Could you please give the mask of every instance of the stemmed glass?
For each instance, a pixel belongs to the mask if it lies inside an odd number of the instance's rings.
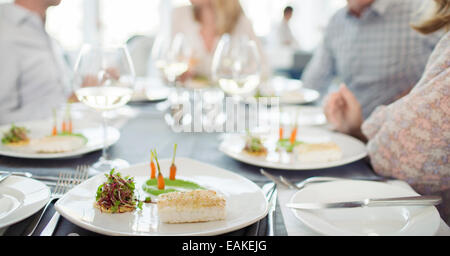
[[[224,34],[220,39],[213,57],[212,66],[212,77],[219,85],[222,90],[229,95],[232,95],[235,100],[240,101],[245,96],[254,91],[260,83],[261,71],[260,56],[255,41],[251,40],[246,36],[237,36],[233,37],[228,34]]]
[[[128,51],[125,46],[105,47],[101,47],[89,45],[84,45],[76,62],[73,86],[73,90],[79,101],[92,108],[100,112],[102,117],[103,137],[103,144],[102,155],[98,162],[93,165],[94,170],[98,172],[108,171],[112,168],[122,168],[130,165],[125,160],[119,159],[108,159],[107,152],[108,137],[107,132],[108,131],[106,117],[107,111],[119,108],[128,103],[132,96],[135,83],[135,71]]]
[[[189,92],[183,91],[178,81],[179,77],[188,71],[192,60],[192,50],[185,36],[181,33],[177,33],[175,36],[171,37],[163,35],[158,36],[152,49],[152,59],[156,68],[160,71],[161,75],[166,79],[170,86],[174,88],[174,92],[169,97],[168,101],[162,105],[161,110],[164,110],[171,106],[172,114],[166,115],[167,122],[173,125],[177,124],[181,121],[185,122],[188,120],[182,109],[185,102],[189,100]]]

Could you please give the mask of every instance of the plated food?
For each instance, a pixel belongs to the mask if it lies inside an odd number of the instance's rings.
[[[244,152],[253,156],[263,156],[267,155],[267,149],[264,145],[261,138],[257,136],[253,135],[248,131],[247,132],[245,147],[241,150]]]
[[[99,209],[102,213],[121,213],[132,212],[138,209],[142,210],[144,203],[157,204],[157,212],[159,220],[165,223],[184,223],[212,221],[225,219],[225,210],[226,202],[225,198],[212,189],[207,189],[194,182],[181,179],[176,179],[176,174],[177,168],[175,164],[175,157],[177,145],[175,143],[172,162],[169,168],[170,174],[169,178],[164,178],[161,169],[156,150],[151,150],[150,175],[150,179],[145,181],[141,188],[143,192],[147,194],[144,200],[138,198],[139,191],[139,186],[137,186],[133,177],[129,176],[122,177],[122,174],[112,169],[109,174],[105,174],[106,180],[97,188],[94,206]]]
[[[87,142],[87,138],[81,133],[73,133],[73,129],[72,120],[70,112],[70,105],[67,105],[66,114],[62,118],[60,131],[58,128],[56,112],[54,110],[53,126],[49,128],[49,135],[37,137],[30,137],[30,128],[23,126],[17,126],[12,124],[10,129],[2,135],[2,144],[15,150],[27,152],[42,153],[42,154],[53,153],[62,153],[76,150],[84,146]]]
[[[136,200],[144,201],[146,197],[152,197],[151,203],[143,203],[141,207],[129,212],[117,213],[109,213],[100,211],[94,204],[98,187],[108,180],[103,173],[90,178],[67,192],[55,205],[56,210],[67,220],[87,230],[106,235],[133,236],[196,236],[225,234],[245,227],[252,224],[261,219],[267,214],[268,206],[264,193],[258,185],[244,177],[233,172],[213,165],[204,163],[191,159],[177,156],[175,160],[177,168],[177,179],[192,181],[202,186],[206,190],[195,190],[165,193],[159,196],[149,194],[142,190],[142,185],[149,180],[150,172],[149,161],[118,170],[124,177],[128,176],[134,179]],[[171,195],[170,193],[181,193],[186,196],[194,194],[198,198],[208,195],[214,198],[212,191],[225,200],[225,219],[212,220],[199,222],[171,223],[163,222],[158,207],[158,199]],[[172,157],[163,159],[161,154],[157,154],[162,174],[169,180],[170,167],[172,163]],[[217,217],[218,210],[208,212],[215,213],[210,217]],[[192,208],[190,222],[194,216],[195,208]]]
[[[219,195],[214,190],[193,190],[195,191],[183,192],[173,192],[161,195],[158,200],[157,204],[159,217],[162,222],[169,223],[182,223],[203,222],[220,220],[224,220],[226,217],[226,209],[225,211],[226,201],[223,196]]]
[[[282,127],[277,134],[273,132],[257,134],[252,134],[250,137],[256,137],[260,139],[257,144],[258,148],[265,148],[267,151],[263,154],[252,154],[248,151],[249,145],[249,135],[236,134],[227,134],[221,143],[219,149],[228,156],[239,161],[257,166],[276,169],[293,170],[306,170],[328,168],[342,165],[350,163],[360,159],[367,155],[367,150],[364,143],[348,135],[337,133],[321,128],[311,127],[294,126],[292,127]]]
[[[325,143],[312,143],[310,144],[306,143],[302,143],[298,145],[293,148],[294,153],[294,157],[296,157],[297,161],[304,163],[321,163],[326,162],[339,161],[342,157],[342,150],[336,143],[332,142],[327,142]]]
[[[101,184],[97,189],[96,196],[96,200],[94,206],[102,212],[111,213],[121,213],[134,211],[137,207],[138,208],[142,209],[142,204],[145,202],[151,202],[151,200],[141,201],[137,200],[135,193],[135,183],[133,178],[128,176],[124,177],[119,173],[112,169],[109,174],[105,174],[107,181]]]
[[[2,144],[4,144],[10,146],[22,146],[28,144],[30,140],[28,136],[28,134],[29,130],[25,127],[20,127],[13,124],[12,124],[10,130],[5,133],[4,134],[2,138]]]
[[[19,158],[40,159],[52,159],[73,157],[101,149],[104,144],[102,136],[103,132],[102,128],[97,121],[91,121],[78,117],[73,122],[68,120],[63,123],[61,117],[56,124],[55,119],[37,120],[4,125],[0,126],[0,139],[2,139],[2,143],[0,143],[0,155]],[[118,129],[113,127],[108,127],[107,147],[117,142],[120,137],[120,133]]]

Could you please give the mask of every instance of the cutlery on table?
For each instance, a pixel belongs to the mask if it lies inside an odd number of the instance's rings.
[[[260,170],[261,174],[262,174],[274,182],[275,184],[282,185],[286,186],[287,185],[283,183],[280,178],[277,177],[269,173],[263,169],[261,168]]]
[[[385,198],[369,198],[357,201],[338,202],[322,203],[290,203],[286,204],[287,207],[295,209],[306,210],[314,210],[336,208],[344,208],[367,207],[375,207],[398,206],[424,206],[437,205],[442,202],[442,198],[439,196],[413,196],[409,197]]]
[[[266,191],[266,197],[269,203],[268,207],[269,207],[267,218],[267,228],[266,235],[269,236],[274,236],[274,213],[276,208],[277,194],[276,183],[268,183],[263,186],[263,191]]]
[[[60,198],[71,189],[75,186],[81,183],[88,178],[88,166],[84,165],[80,166],[78,166],[73,178],[69,180],[66,178],[71,178],[69,177],[65,178],[67,179],[62,179],[63,187],[62,191],[55,195],[57,201]],[[49,222],[48,222],[46,226],[40,234],[40,236],[51,236],[53,233],[56,227],[60,217],[60,214],[56,211]]]
[[[68,186],[70,183],[71,174],[66,172],[60,172],[58,177],[56,177],[57,181],[54,189],[51,195],[50,199],[45,206],[41,211],[40,214],[35,217],[32,222],[24,232],[23,234],[28,236],[32,235],[39,224],[46,211],[51,203],[56,200],[62,197],[65,192],[69,190]],[[87,177],[87,167],[77,167],[77,176],[84,178]],[[81,183],[82,179],[76,182],[77,184]],[[80,174],[80,173],[84,174],[84,176]]]
[[[312,177],[306,179],[298,183],[295,183],[291,181],[283,176],[280,175],[278,179],[281,183],[291,189],[295,189],[299,190],[303,188],[307,185],[310,184],[328,182],[334,181],[349,180],[371,181],[384,182],[388,181],[393,179],[380,177],[370,178],[350,178],[330,177],[326,176]]]
[[[15,176],[19,176],[36,179],[37,180],[41,180],[57,182],[58,181],[58,177],[50,176],[45,176],[33,175],[32,173],[28,172],[16,172],[0,171],[0,174],[5,174],[10,173],[10,174]]]

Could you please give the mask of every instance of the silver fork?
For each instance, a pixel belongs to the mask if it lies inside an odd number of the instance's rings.
[[[351,179],[347,178],[331,177],[321,176],[323,177],[311,177],[306,179],[301,182],[297,183],[294,183],[288,179],[283,176],[280,175],[279,180],[280,182],[289,188],[299,190],[305,187],[306,185],[315,183],[319,183],[335,181],[344,180],[359,180],[374,181],[385,182],[393,179],[388,178],[384,178],[380,177],[374,178],[363,178]]]
[[[75,186],[79,184],[88,178],[88,168],[85,164],[77,167],[73,179],[71,173],[60,173],[58,181],[54,191],[56,191],[52,195],[52,201],[60,198],[71,189]],[[60,216],[59,212],[55,212],[51,219],[44,229],[40,234],[40,236],[51,236],[53,233],[59,220]]]
[[[60,172],[54,189],[49,200],[41,212],[40,216],[33,221],[25,231],[24,234],[28,236],[31,236],[34,232],[41,220],[44,214],[51,203],[56,200],[60,198],[64,189],[64,179],[69,175],[70,177],[70,174],[65,174],[67,173]]]

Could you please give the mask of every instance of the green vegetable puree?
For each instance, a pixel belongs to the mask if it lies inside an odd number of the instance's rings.
[[[179,179],[171,180],[168,178],[164,178],[165,184],[165,189],[161,190],[157,188],[157,179],[150,179],[146,181],[143,185],[142,189],[146,192],[153,195],[157,196],[161,194],[169,193],[170,192],[185,191],[189,191],[199,189],[206,189],[193,182]]]
[[[285,148],[287,152],[292,152],[294,147],[298,145],[304,143],[300,141],[296,141],[292,144],[291,145],[290,139],[282,139],[278,141],[277,144],[278,147]]]

